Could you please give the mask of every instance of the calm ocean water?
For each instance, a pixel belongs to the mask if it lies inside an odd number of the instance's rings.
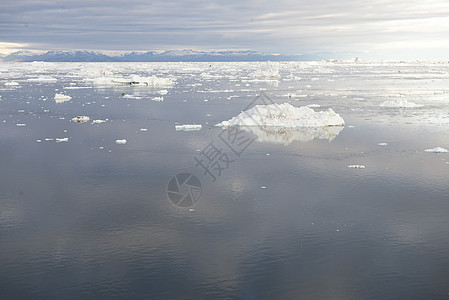
[[[449,153],[428,153],[423,150],[439,146],[449,148],[449,65],[441,63],[303,63],[108,63],[2,63],[0,70],[0,299],[449,299]],[[317,110],[331,108],[345,119],[346,127],[330,132],[304,130],[246,131],[236,152],[225,141],[222,129],[213,125],[236,115],[259,100],[260,95],[275,103],[288,102],[296,106],[315,104]],[[169,183],[177,174],[192,174],[198,181],[193,207],[178,207],[167,192],[173,188]],[[154,76],[172,79],[174,86],[98,85],[98,77],[126,78],[131,75]],[[201,167],[197,160],[206,158],[207,149],[219,151],[221,169]],[[380,103],[400,100],[424,106],[416,108],[384,108]],[[202,124],[202,130],[176,131],[175,124]],[[55,93],[70,95],[71,101],[54,103]],[[78,123],[70,120],[79,115],[90,116],[90,122]],[[117,139],[127,139],[127,144],[116,144]],[[91,124],[98,119],[107,121],[100,124]],[[189,190],[185,186],[178,191],[182,194]],[[366,168],[349,168],[353,164]]]

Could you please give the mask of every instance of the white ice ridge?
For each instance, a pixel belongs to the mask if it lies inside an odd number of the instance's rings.
[[[423,105],[412,103],[414,102],[408,102],[407,100],[403,99],[399,99],[395,101],[385,101],[383,102],[378,106],[382,107],[391,108],[414,108],[423,107]]]
[[[175,125],[175,128],[178,132],[179,130],[188,131],[195,130],[199,130],[203,127],[202,126],[201,124],[184,124],[182,125]]]
[[[223,121],[215,126],[266,126],[292,128],[310,127],[343,126],[345,123],[342,117],[329,108],[327,111],[323,111],[315,112],[313,109],[306,106],[296,107],[288,103],[279,104],[257,105],[250,109],[241,113],[237,116],[227,121]]]
[[[99,77],[92,80],[95,85],[130,85],[158,87],[171,87],[176,83],[169,78],[163,78],[154,76],[146,77],[142,77],[135,75],[133,75],[128,78],[104,77]]]
[[[71,100],[71,97],[69,95],[59,94],[61,93],[56,93],[54,97],[55,102],[57,103],[61,103]]]
[[[437,148],[423,150],[426,152],[437,153],[445,153],[449,152],[449,150],[446,149],[441,147],[435,147]]]

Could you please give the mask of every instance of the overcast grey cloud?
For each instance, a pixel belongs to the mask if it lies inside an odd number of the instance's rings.
[[[45,50],[54,49],[133,50],[195,49],[200,50],[249,49],[265,52],[289,54],[325,52],[334,53],[352,53],[370,58],[423,59],[449,59],[449,2],[445,0],[428,1],[424,0],[395,1],[389,0],[351,1],[347,0],[337,1],[333,0],[297,1],[288,0],[272,1],[211,1],[207,2],[194,0],[180,1],[102,1],[80,0],[76,1],[20,0],[0,3],[0,46],[4,52],[12,49],[25,48]]]

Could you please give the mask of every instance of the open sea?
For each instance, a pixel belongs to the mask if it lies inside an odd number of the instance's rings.
[[[324,62],[178,63],[0,63],[0,299],[381,299],[449,299],[449,153],[437,153],[436,147],[449,149],[449,64],[445,62]],[[307,105],[317,111],[332,109],[345,120],[345,126],[321,128],[222,128],[215,125],[255,105],[286,102],[298,107]],[[73,120],[77,116],[88,116],[89,121]]]

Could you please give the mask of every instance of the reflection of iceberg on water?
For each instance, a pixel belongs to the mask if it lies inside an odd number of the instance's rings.
[[[249,126],[242,126],[240,128],[256,136],[258,142],[264,142],[277,143],[287,145],[294,141],[307,142],[311,141],[315,139],[320,139],[332,141],[341,131],[345,126],[311,127],[295,128],[273,127],[265,126],[267,127]]]
[[[336,137],[343,128],[345,123],[342,117],[331,109],[315,112],[312,108],[304,106],[300,107],[296,107],[288,103],[279,104],[257,105],[250,109],[227,121],[224,121],[216,125],[221,127],[234,126],[239,126],[246,131],[250,132],[256,136],[259,141],[266,141],[278,143],[288,144],[295,140],[302,141],[309,141],[315,139],[326,139],[331,140]]]

